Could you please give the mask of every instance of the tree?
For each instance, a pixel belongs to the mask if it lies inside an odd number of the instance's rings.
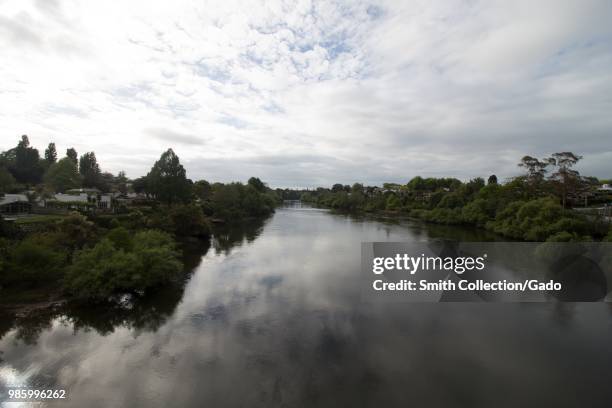
[[[531,195],[540,195],[542,187],[547,170],[547,168],[550,164],[549,160],[540,161],[539,159],[529,156],[524,156],[518,166],[527,169],[527,173],[526,180],[530,188]]]
[[[193,185],[193,194],[198,198],[202,200],[206,200],[210,198],[211,190],[211,186],[209,182],[205,180],[198,180],[200,181],[196,181]]]
[[[79,172],[83,177],[83,187],[99,187],[101,183],[101,172],[94,152],[88,152],[81,156],[79,160]]]
[[[73,213],[63,218],[57,225],[57,229],[64,237],[63,242],[68,248],[75,249],[79,249],[95,241],[97,232],[95,224],[87,219],[88,218],[76,212]]]
[[[255,177],[251,177],[248,181],[248,185],[250,185],[255,188],[258,192],[265,192],[266,188],[265,184],[258,178]]]
[[[117,188],[121,194],[127,194],[127,187],[128,179],[126,175],[125,171],[119,171],[119,172],[115,180],[117,187]]]
[[[337,183],[333,185],[331,191],[335,193],[338,192],[343,191],[344,188],[342,184]]]
[[[45,151],[45,160],[49,163],[47,164],[52,164],[56,162],[57,160],[57,153],[55,143],[49,143],[48,147]]]
[[[498,180],[496,175],[494,174],[490,176],[489,177],[487,183],[488,185],[497,184],[498,184]]]
[[[196,205],[182,205],[180,206],[176,206],[169,212],[169,216],[172,221],[173,227],[173,232],[178,236],[185,236],[204,237],[210,235],[210,228],[207,222],[201,207]]]
[[[132,183],[132,187],[136,193],[140,194],[144,193],[148,195],[150,192],[148,185],[148,180],[146,176],[145,176],[134,179]]]
[[[28,136],[23,135],[15,150],[15,158],[13,167],[9,169],[17,181],[26,184],[36,184],[41,180],[43,169],[40,164],[40,159],[38,150],[34,148],[30,147]]]
[[[147,182],[150,192],[159,200],[165,202],[169,205],[178,202],[185,202],[189,200],[191,191],[191,183],[186,177],[186,172],[179,159],[172,149],[169,149],[161,155],[160,159],[156,162],[147,176]]]
[[[77,151],[73,148],[68,148],[66,152],[66,157],[70,158],[75,164],[76,165],[78,165],[78,156]]]
[[[407,183],[407,187],[411,190],[416,191],[420,191],[425,189],[425,181],[422,177],[418,176],[417,176],[413,178]]]
[[[45,174],[44,179],[45,183],[51,186],[55,191],[60,192],[80,187],[81,183],[81,177],[78,172],[75,163],[70,158],[66,157],[51,165]]]
[[[15,179],[9,171],[3,167],[0,167],[0,193],[5,193],[10,191],[16,183]]]
[[[551,157],[547,159],[548,163],[556,167],[558,170],[551,175],[551,179],[554,181],[562,200],[562,207],[566,208],[566,200],[568,193],[577,193],[581,188],[583,184],[579,172],[571,168],[583,157],[570,152],[561,152],[559,153],[554,153]]]

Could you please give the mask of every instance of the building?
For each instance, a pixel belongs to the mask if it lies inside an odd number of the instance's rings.
[[[598,189],[599,192],[602,192],[607,193],[605,192],[612,194],[612,185],[608,184],[602,184]]]
[[[6,194],[0,197],[0,214],[24,214],[32,212],[32,206],[25,194]]]
[[[42,201],[44,208],[51,208],[83,209],[109,211],[112,209],[113,200],[111,194],[99,194],[94,191],[82,191],[75,194],[58,193]],[[90,190],[96,190],[94,189],[87,189]]]

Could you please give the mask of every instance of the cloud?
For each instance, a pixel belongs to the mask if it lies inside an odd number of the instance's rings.
[[[196,145],[201,145],[205,143],[204,138],[182,133],[176,132],[168,129],[162,128],[149,128],[144,131],[153,137],[171,144]]]
[[[608,140],[612,130],[612,71],[612,4],[606,0],[522,1],[330,1],[236,1],[222,2],[183,0],[173,3],[136,1],[127,3],[99,4],[60,0],[53,2],[0,2],[0,38],[4,62],[0,66],[0,149],[11,148],[23,132],[40,148],[52,140],[60,146],[78,146],[82,150],[94,150],[104,169],[116,172],[126,168],[131,178],[144,174],[160,153],[171,145],[183,160],[192,179],[244,180],[257,175],[274,186],[310,186],[335,183],[405,181],[416,175],[468,178],[496,173],[502,178],[517,174],[516,162],[525,154],[544,156],[556,151],[573,150],[584,156],[581,169],[599,177],[611,177],[612,169],[605,163],[612,150]],[[116,158],[125,153],[140,161],[123,164]]]

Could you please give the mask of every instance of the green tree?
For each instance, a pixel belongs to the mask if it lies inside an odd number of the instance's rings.
[[[343,191],[344,188],[342,184],[338,183],[337,183],[332,186],[331,191],[335,193],[342,191]]]
[[[88,152],[80,157],[79,162],[79,172],[83,178],[83,187],[100,187],[101,181],[101,171],[99,166],[94,152]]]
[[[11,191],[11,189],[15,186],[16,182],[15,178],[12,175],[6,168],[2,167],[0,167],[0,193],[5,193]]]
[[[78,156],[77,151],[73,148],[68,148],[66,152],[66,157],[70,159],[74,162],[75,166],[78,166]]]
[[[49,163],[47,164],[52,164],[56,162],[57,160],[57,153],[55,143],[50,143],[45,151],[45,160]]]
[[[132,183],[132,187],[135,192],[139,194],[150,194],[148,179],[146,176],[145,176],[134,179]]]
[[[545,177],[547,172],[547,167],[551,164],[549,159],[540,160],[531,156],[524,156],[518,166],[526,169],[527,173],[526,175],[518,178],[519,180],[523,179],[525,190],[530,198],[543,196],[547,194],[547,189]]]
[[[37,149],[30,147],[29,138],[25,135],[23,135],[15,150],[15,158],[13,167],[10,170],[17,181],[26,184],[35,184],[41,181],[43,169],[40,163],[39,153]]]
[[[193,192],[194,196],[195,196],[201,200],[206,200],[210,198],[211,192],[211,186],[209,182],[205,180],[197,180],[193,185]]]
[[[52,187],[55,191],[60,192],[80,187],[81,183],[81,177],[77,170],[75,163],[71,159],[66,157],[51,165],[45,174],[44,179],[45,183]]]
[[[56,279],[59,275],[66,258],[65,254],[38,241],[36,236],[31,236],[17,243],[11,250],[8,257],[7,268],[8,273],[3,279],[7,285],[13,283],[32,285],[44,281]]]
[[[67,247],[71,249],[78,249],[95,241],[97,231],[95,225],[84,216],[76,212],[74,212],[57,223],[58,231],[64,235],[64,242]]]
[[[106,238],[109,239],[115,248],[128,252],[132,251],[133,247],[133,243],[132,236],[128,230],[121,226],[119,226],[114,228],[107,234]]]
[[[264,183],[258,178],[254,177],[251,177],[248,181],[248,185],[252,186],[256,190],[261,193],[266,191],[266,187]]]
[[[128,179],[126,175],[125,171],[119,171],[119,172],[115,180],[116,186],[117,186],[117,190],[122,194],[127,194],[127,187]]]
[[[138,232],[134,237],[132,250],[128,251],[122,248],[117,248],[110,239],[104,238],[92,248],[88,248],[77,252],[64,280],[66,289],[75,296],[93,300],[103,300],[116,293],[140,291],[169,282],[177,277],[183,269],[183,265],[179,260],[179,254],[175,249],[174,241],[168,234],[158,231],[151,230]]]
[[[386,209],[389,210],[396,210],[400,208],[401,204],[400,200],[399,199],[395,194],[391,194],[388,198],[386,204]]]
[[[498,180],[496,175],[494,174],[490,176],[489,177],[487,183],[489,185],[494,184],[498,184]]]
[[[582,157],[570,152],[561,152],[559,153],[554,153],[548,160],[547,158],[548,163],[556,167],[558,169],[550,176],[554,183],[561,198],[563,208],[566,208],[566,202],[568,194],[572,193],[575,194],[580,191],[584,184],[578,171],[571,169]]]
[[[156,162],[147,176],[147,181],[148,187],[151,192],[157,199],[170,205],[177,202],[186,202],[189,200],[191,191],[191,183],[186,177],[186,172],[179,159],[172,149],[169,149],[161,155],[160,159]]]
[[[179,236],[186,236],[205,237],[210,235],[210,228],[205,218],[201,207],[194,205],[181,205],[172,208],[169,214],[170,218],[172,221],[174,233]]]

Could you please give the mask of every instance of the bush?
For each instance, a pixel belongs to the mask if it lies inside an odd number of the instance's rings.
[[[73,264],[69,269],[64,282],[66,290],[78,297],[90,299],[105,299],[114,293],[141,291],[170,281],[182,271],[182,265],[175,250],[174,242],[168,234],[158,231],[141,231],[134,236],[134,242],[132,252],[117,248],[110,239],[105,238],[92,248],[80,251],[75,255]],[[120,236],[123,232],[115,234]]]
[[[110,231],[106,237],[113,245],[117,249],[121,249],[127,252],[131,251],[133,248],[133,243],[132,238],[128,230],[123,227],[116,227]]]
[[[201,207],[194,205],[183,205],[174,207],[170,211],[169,216],[172,222],[172,232],[179,236],[187,236],[208,237],[210,234],[210,228]]]
[[[387,199],[386,204],[386,210],[390,210],[391,211],[399,209],[401,205],[401,203],[399,199],[395,194],[391,194]]]
[[[464,207],[463,207],[461,216],[463,221],[467,223],[473,224],[480,227],[484,227],[489,220],[489,216],[487,212],[487,202],[483,199],[479,198],[469,203]]]
[[[74,212],[57,223],[57,230],[65,235],[66,240],[65,242],[67,247],[74,249],[78,249],[82,248],[87,244],[95,242],[97,234],[96,228],[93,222],[89,221],[86,217],[78,213]]]
[[[63,251],[53,248],[47,244],[40,241],[38,236],[31,236],[11,246],[5,247],[3,284],[8,285],[19,283],[25,284],[29,286],[59,278],[66,260],[66,255]]]

